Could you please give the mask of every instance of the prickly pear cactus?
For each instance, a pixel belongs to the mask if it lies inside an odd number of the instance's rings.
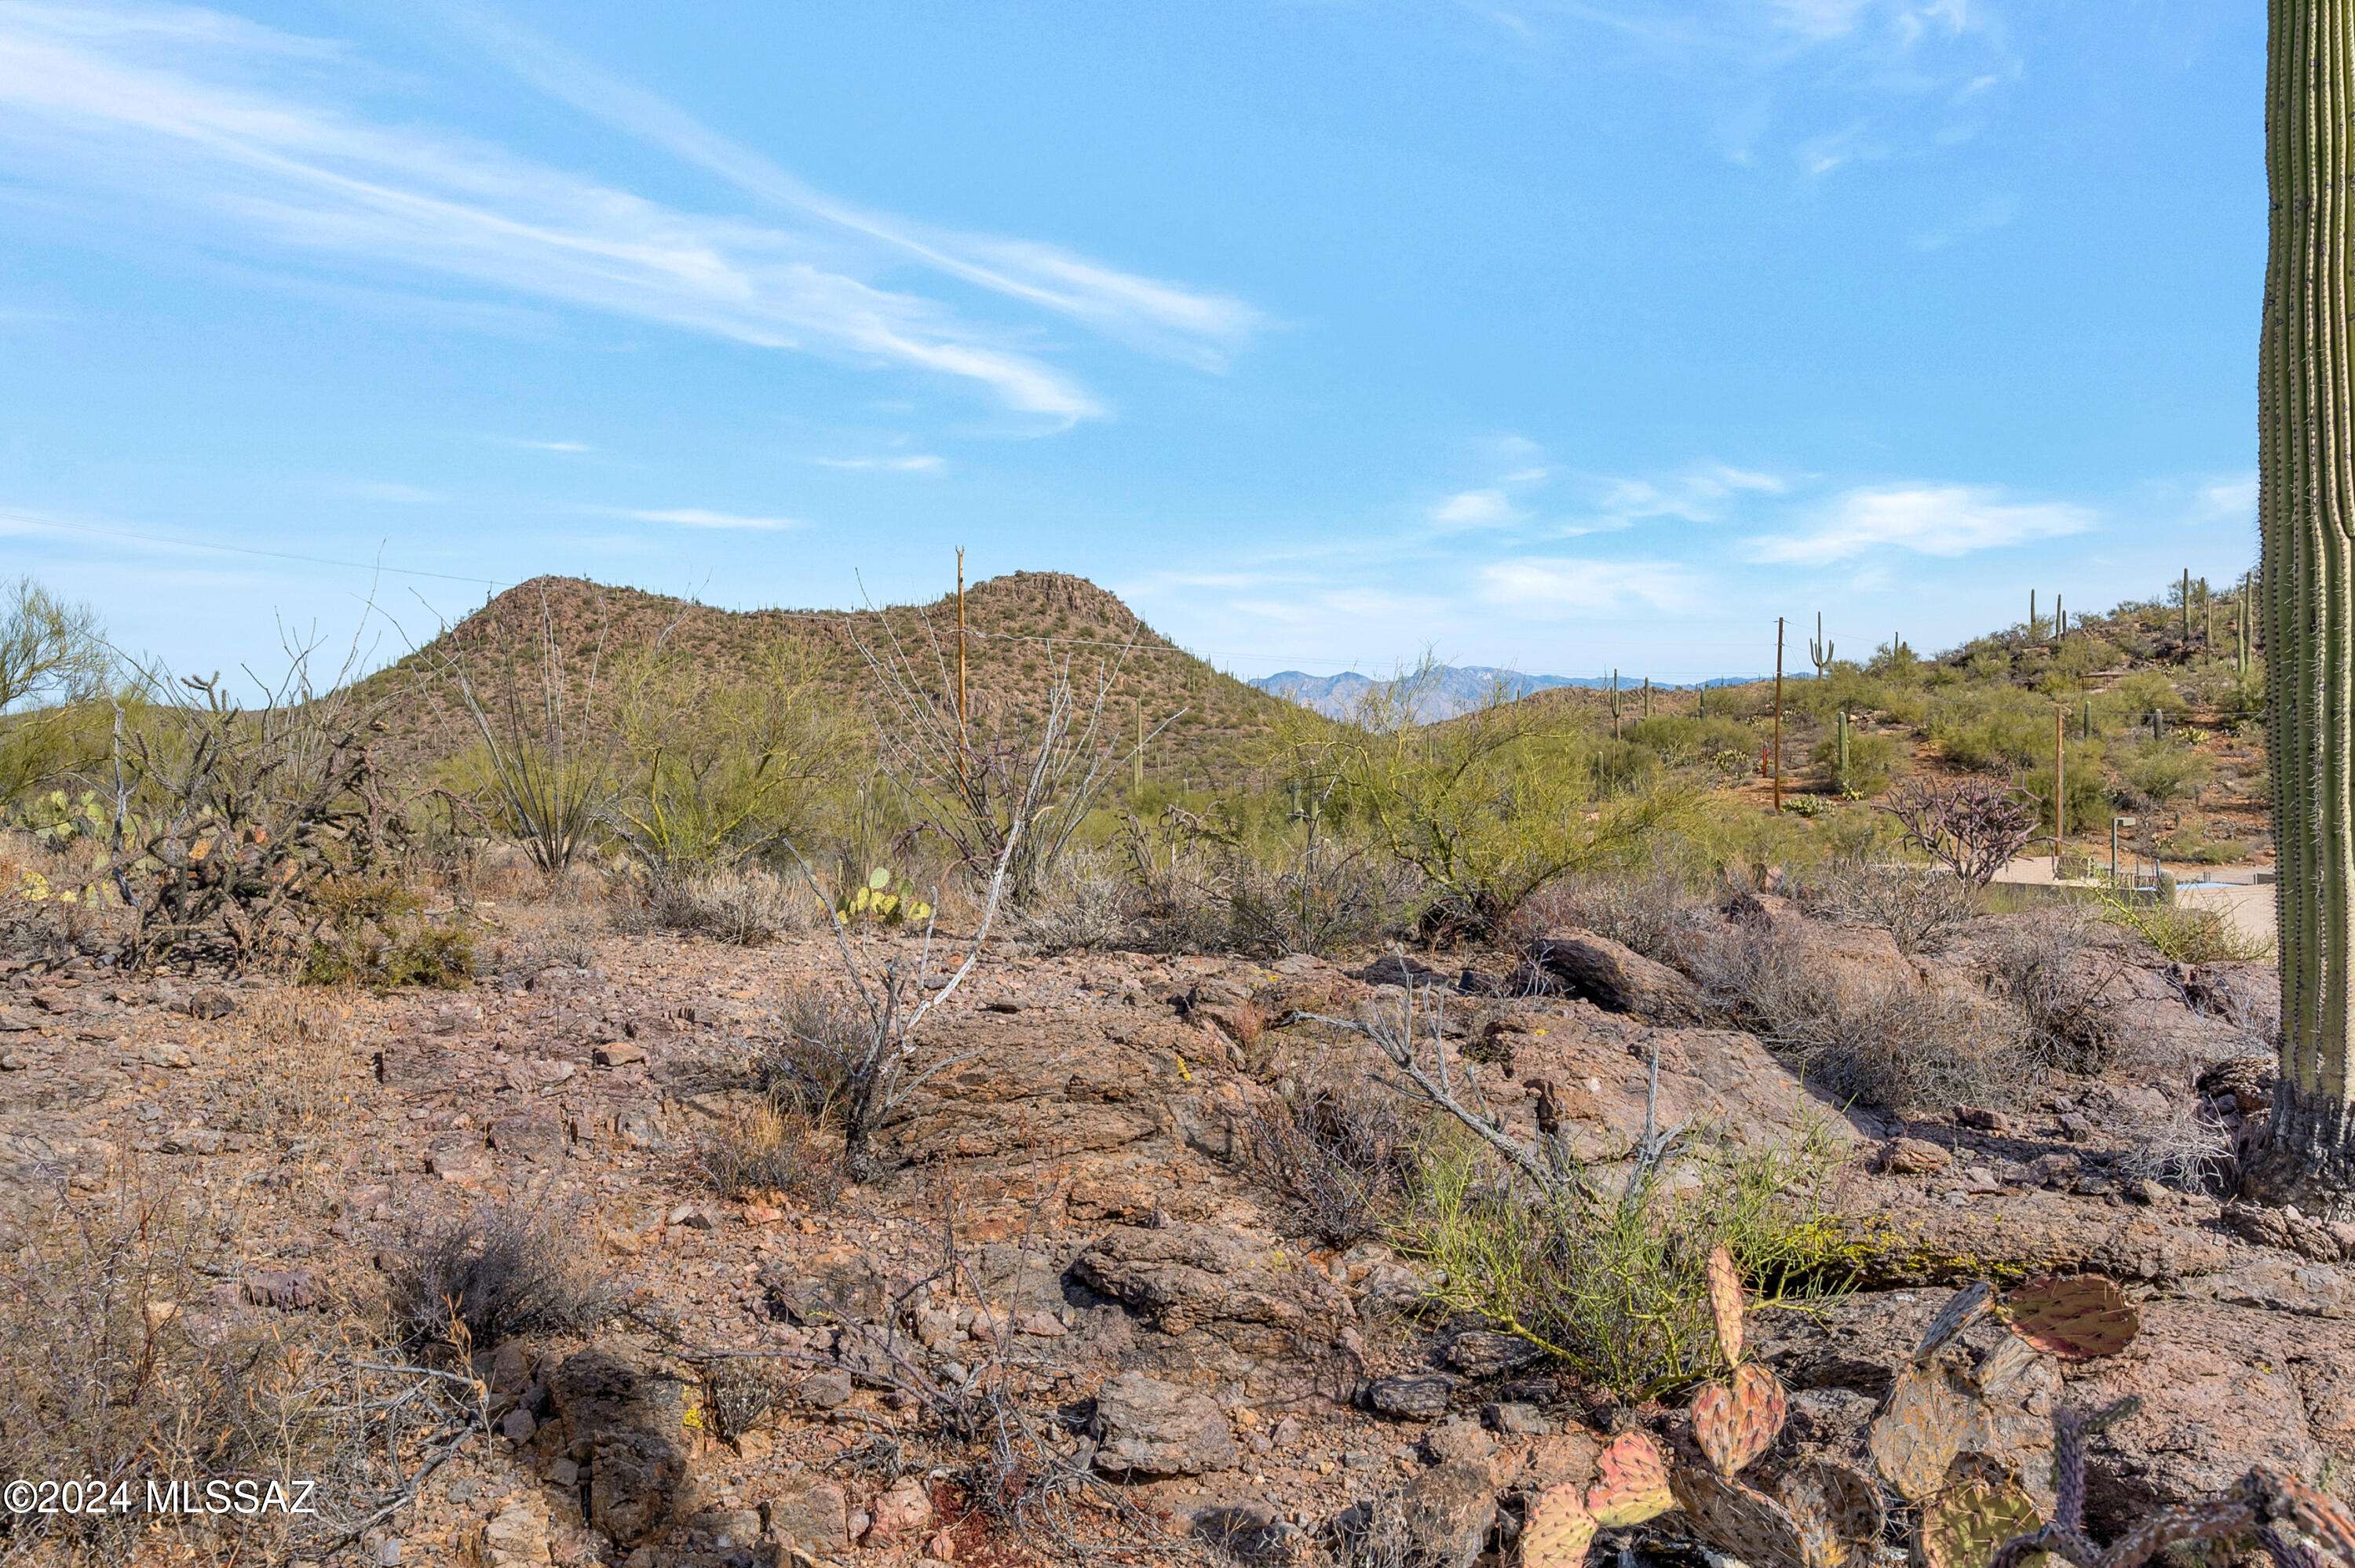
[[[1923,1501],[1917,1528],[1920,1556],[1926,1568],[1988,1568],[1998,1550],[2009,1541],[2041,1531],[2044,1522],[2023,1488],[2000,1467],[1975,1454],[1959,1457],[1951,1467],[1948,1482]],[[2034,1562],[2049,1561],[2041,1554]]]
[[[1729,1366],[1740,1364],[1743,1345],[1743,1290],[1739,1274],[1728,1250],[1721,1245],[1710,1253],[1706,1270],[1707,1289],[1719,1346]]]
[[[1689,1518],[1693,1533],[1711,1547],[1753,1568],[1830,1568],[1811,1561],[1799,1524],[1780,1503],[1736,1479],[1720,1475],[1706,1466],[1682,1464],[1675,1467],[1671,1479],[1675,1501]]]
[[[1646,1432],[1630,1430],[1614,1438],[1598,1457],[1598,1479],[1586,1493],[1585,1509],[1598,1524],[1617,1528],[1641,1523],[1675,1507],[1667,1461],[1657,1442]]]
[[[2126,1348],[2138,1331],[2138,1316],[2115,1283],[2097,1274],[2066,1277],[2046,1277],[2028,1282],[2005,1296],[1996,1306],[1997,1315],[2009,1330],[2029,1345],[2063,1360],[2079,1361],[2115,1354]]]
[[[1868,1450],[1878,1472],[1896,1491],[1909,1501],[1920,1502],[1944,1485],[1948,1468],[1960,1451],[1963,1435],[1977,1428],[1979,1403],[1951,1370],[1935,1363],[1904,1369],[1896,1378],[1881,1411],[1873,1421],[1868,1436]]]
[[[1530,1508],[1521,1536],[1521,1553],[1525,1568],[1582,1568],[1598,1524],[1573,1486],[1556,1486],[1540,1494]]]
[[[1940,1309],[1926,1329],[1913,1357],[1916,1365],[1926,1364],[1986,1313],[1993,1300],[1993,1286],[1982,1279],[1957,1291]]]
[[[1787,1398],[1772,1372],[1760,1363],[1737,1365],[1729,1383],[1708,1383],[1697,1394],[1691,1410],[1695,1436],[1710,1463],[1723,1476],[1733,1477],[1768,1449],[1782,1429],[1787,1412]]]
[[[1812,1568],[1838,1568],[1880,1538],[1887,1521],[1880,1491],[1870,1477],[1849,1466],[1824,1458],[1796,1466],[1778,1479],[1774,1496],[1795,1520]]]

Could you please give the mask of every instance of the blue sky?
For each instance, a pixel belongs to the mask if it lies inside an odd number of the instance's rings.
[[[1541,671],[1688,677],[1769,665],[1774,616],[1826,623],[1844,656],[1902,631],[1930,647],[2021,617],[2030,588],[2088,608],[2158,592],[2179,568],[2231,577],[2254,558],[2254,348],[2264,243],[2261,15],[2206,0],[1199,1],[1187,5],[332,4],[217,9],[0,2],[0,565],[95,602],[123,644],[194,669],[268,661],[282,623],[347,635],[370,587],[410,637],[536,573],[570,572],[744,608],[926,599],[948,588],[960,543],[975,574],[1061,568],[1114,588],[1161,630],[1238,673],[1385,667],[1420,654]]]

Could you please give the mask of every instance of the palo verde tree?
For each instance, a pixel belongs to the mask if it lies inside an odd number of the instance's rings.
[[[2261,335],[2260,417],[2261,627],[2266,657],[2267,724],[2279,873],[2276,908],[2283,1035],[2269,1151],[2252,1173],[2259,1192],[2336,1218],[2355,1215],[2355,1090],[2350,1077],[2350,1027],[2355,1024],[2355,800],[2350,743],[2355,743],[2355,323],[2350,320],[2350,257],[2355,257],[2355,138],[2345,107],[2355,95],[2355,0],[2270,0],[2266,122],[2270,242]]]

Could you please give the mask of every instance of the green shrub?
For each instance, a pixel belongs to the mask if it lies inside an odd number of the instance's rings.
[[[2064,759],[2069,824],[2073,833],[2098,831],[2106,826],[2112,804],[2102,765],[2103,753],[2099,746],[2073,743],[2066,749]],[[2019,787],[2036,801],[2040,822],[2048,829],[2054,825],[2052,768],[2049,760],[2020,777]]]
[[[1887,789],[1904,762],[1905,750],[1896,736],[1884,734],[1862,732],[1850,727],[1845,767],[1841,766],[1838,734],[1827,733],[1810,748],[1809,762],[1813,776],[1830,790],[1855,800],[1876,794]]]
[[[1439,1303],[1532,1343],[1580,1379],[1630,1404],[1660,1397],[1720,1367],[1704,1276],[1711,1248],[1725,1245],[1746,1277],[1765,1282],[1760,1310],[1787,1308],[1824,1296],[1840,1279],[1828,1266],[1841,1251],[1842,1229],[1827,1209],[1825,1190],[1834,1160],[1813,1139],[1789,1150],[1750,1153],[1712,1146],[1654,1166],[1621,1191],[1558,1202],[1532,1198],[1485,1148],[1458,1134],[1425,1144],[1410,1180],[1406,1210],[1392,1236],[1400,1249],[1432,1266]]]
[[[2213,762],[2179,737],[2139,742],[2119,750],[2115,766],[2131,802],[2137,805],[2165,805],[2182,799],[2196,798],[2212,778]]]
[[[2272,953],[2272,941],[2243,933],[2223,911],[2167,903],[2149,903],[2116,896],[2102,897],[2102,917],[2141,938],[2160,957],[2173,962],[2191,964],[2261,960]]]
[[[1598,798],[1591,786],[1594,743],[1573,726],[1536,714],[1526,703],[1488,707],[1437,726],[1389,723],[1347,740],[1338,763],[1341,778],[1372,835],[1387,853],[1417,871],[1426,883],[1425,930],[1484,937],[1499,929],[1533,892],[1563,874],[1625,858],[1651,832],[1675,821],[1688,806],[1683,791],[1662,787]]]
[[[461,925],[427,918],[418,894],[389,879],[335,879],[321,887],[316,898],[325,918],[304,956],[298,980],[307,985],[356,985],[377,991],[413,986],[457,990],[472,982],[476,969],[472,934]]]
[[[1706,717],[1689,715],[1659,715],[1625,726],[1625,740],[1647,750],[1668,767],[1717,768],[1722,757],[1735,758],[1735,768],[1744,776],[1753,767],[1763,739],[1748,723],[1712,714]]]

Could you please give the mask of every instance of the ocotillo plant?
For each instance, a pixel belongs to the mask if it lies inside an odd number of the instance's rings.
[[[1834,656],[1834,645],[1823,638],[1821,612],[1817,613],[1817,634],[1809,644],[1809,653],[1818,679],[1822,678]]]

